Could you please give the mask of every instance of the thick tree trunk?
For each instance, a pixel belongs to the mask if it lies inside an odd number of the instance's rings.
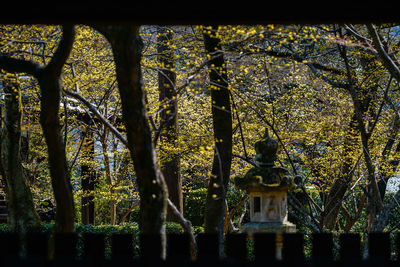
[[[2,175],[5,182],[7,199],[8,213],[8,226],[11,231],[24,234],[28,231],[35,230],[39,230],[41,226],[41,222],[35,208],[31,192],[29,186],[26,181],[22,166],[20,153],[21,135],[21,113],[22,109],[20,101],[21,97],[19,88],[17,83],[10,82],[6,84],[3,83],[5,95],[4,124],[1,141],[1,165]]]
[[[60,130],[60,123],[58,114],[60,97],[60,87],[58,79],[56,77],[52,77],[45,72],[43,72],[39,80],[42,95],[41,96],[41,106],[40,121],[45,138],[48,150],[48,158],[51,180],[56,203],[56,219],[55,232],[74,232],[74,206],[72,190],[67,164],[64,144]]]
[[[24,72],[32,75],[38,80],[41,92],[41,101],[40,122],[47,145],[50,174],[57,207],[55,232],[74,232],[74,206],[72,190],[69,177],[65,153],[65,149],[60,130],[59,112],[60,98],[60,78],[62,69],[71,51],[74,39],[74,26],[65,26],[63,29],[63,36],[56,51],[48,65],[43,67],[33,62],[6,57],[0,55],[0,66],[6,70],[13,73],[18,72]]]
[[[46,142],[48,151],[48,158],[51,180],[56,203],[56,215],[55,232],[75,232],[74,219],[75,214],[72,188],[69,175],[65,151],[65,145],[61,133],[59,115],[60,98],[61,91],[60,80],[61,70],[72,48],[74,36],[74,31],[73,27],[63,27],[63,37],[55,54],[51,62],[36,75],[40,86],[41,94],[41,99],[40,122]]]
[[[126,126],[128,145],[135,169],[140,197],[140,219],[139,226],[141,234],[159,234],[161,237],[160,244],[154,244],[153,251],[155,247],[161,248],[160,255],[155,256],[165,257],[165,229],[164,224],[166,216],[168,194],[166,185],[161,171],[158,165],[152,141],[150,128],[148,122],[148,116],[146,112],[140,65],[142,44],[138,31],[139,27],[132,25],[124,25],[122,26],[100,26],[96,28],[108,39],[111,44],[115,62],[118,86],[122,104],[123,118]]]
[[[160,140],[161,152],[163,152],[163,144],[165,144],[169,147],[174,147],[178,137],[178,110],[177,99],[175,94],[176,76],[174,69],[175,65],[174,52],[168,43],[173,39],[173,33],[165,27],[158,27],[157,32],[157,44],[158,60],[160,67],[158,75],[159,95],[159,99],[162,104],[160,108],[160,115],[161,119],[160,124],[161,129],[160,136]],[[161,153],[160,165],[165,181],[167,185],[169,198],[181,214],[183,213],[183,199],[181,178],[180,171],[180,160],[179,156],[175,155],[173,151],[168,151],[168,154],[164,153]],[[167,218],[168,221],[176,221],[175,213],[168,207]]]
[[[225,62],[221,48],[220,40],[214,35],[218,27],[212,27],[211,34],[206,30],[203,35],[204,39],[204,44],[207,55],[210,59],[207,65],[209,71],[210,85],[209,87],[211,95],[213,124],[215,147],[212,169],[212,174],[209,181],[205,213],[205,232],[210,233],[219,233],[221,242],[223,239],[226,194],[230,176],[230,172],[232,155],[232,120],[230,100],[230,95],[228,87],[228,81]]]

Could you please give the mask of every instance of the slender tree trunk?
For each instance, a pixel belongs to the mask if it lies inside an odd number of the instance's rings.
[[[111,199],[110,200],[110,224],[112,225],[116,225],[117,221],[117,203],[115,197],[115,190],[116,189],[112,188],[110,190]]]
[[[94,148],[94,139],[93,132],[87,129],[84,139],[82,147],[83,147],[83,163],[81,167],[81,181],[83,194],[81,198],[81,218],[82,224],[88,224],[95,225],[95,211],[94,194],[96,179],[96,172],[91,164],[94,160],[95,153]]]
[[[380,77],[374,73],[377,67],[376,62],[366,57],[361,57],[360,61],[362,68],[363,74],[361,82],[357,80],[354,70],[351,69],[348,58],[346,54],[346,49],[344,46],[340,51],[346,67],[347,73],[347,79],[349,83],[349,87],[348,89],[352,99],[354,110],[361,139],[362,151],[364,156],[364,160],[367,168],[367,175],[368,183],[366,191],[367,191],[367,204],[366,208],[367,226],[366,228],[369,233],[374,227],[377,214],[383,206],[383,202],[379,192],[379,190],[375,173],[375,167],[372,160],[369,149],[369,138],[373,131],[367,125],[365,121],[368,114],[375,116],[374,107],[376,103],[376,94]],[[379,118],[375,118],[376,121]]]
[[[108,129],[104,127],[103,137],[102,135],[101,141],[104,160],[106,181],[110,191],[109,190],[110,196],[110,224],[115,226],[116,222],[116,209],[115,192],[114,185],[112,179],[111,171],[110,166],[110,158],[108,152],[108,146],[107,142],[108,136]]]
[[[385,99],[394,110],[395,117],[393,123],[392,128],[385,146],[382,152],[382,162],[388,162],[386,166],[381,164],[379,167],[379,171],[383,177],[378,182],[379,191],[382,199],[383,200],[385,196],[386,192],[387,184],[390,178],[395,174],[400,161],[399,160],[400,147],[400,143],[398,143],[394,151],[392,152],[393,147],[399,133],[400,129],[400,118],[399,114],[390,99]],[[391,153],[395,160],[389,160],[389,156]]]
[[[6,185],[6,189],[8,212],[8,224],[11,231],[23,234],[31,230],[39,230],[41,226],[41,222],[35,208],[31,192],[26,180],[22,167],[20,150],[21,138],[21,125],[22,109],[20,101],[21,97],[17,82],[10,82],[8,83],[3,83],[3,89],[5,93],[4,126],[2,133],[1,144],[1,172]]]
[[[377,68],[375,61],[368,57],[361,57],[359,61],[362,67],[363,75],[358,78],[348,63],[348,57],[344,46],[340,50],[341,55],[346,64],[347,71],[348,89],[353,102],[354,112],[351,120],[349,129],[346,134],[345,138],[344,147],[345,159],[343,165],[342,176],[337,179],[332,186],[327,199],[323,215],[323,220],[321,220],[324,226],[331,230],[335,227],[342,200],[347,191],[351,187],[353,164],[355,163],[354,146],[361,141],[361,147],[365,162],[367,167],[369,184],[367,191],[369,191],[369,196],[366,200],[369,225],[373,225],[376,212],[376,208],[380,209],[382,203],[375,175],[374,166],[370,157],[368,141],[370,134],[364,121],[368,111],[373,113],[376,102],[376,94],[380,77],[374,74]]]
[[[165,257],[165,229],[164,224],[166,216],[168,194],[166,185],[161,171],[158,165],[152,141],[144,99],[144,94],[142,84],[142,77],[140,64],[141,56],[142,42],[139,36],[139,27],[134,25],[125,25],[121,26],[100,26],[96,28],[108,39],[111,44],[116,67],[117,80],[122,103],[122,111],[127,133],[128,146],[133,162],[137,178],[137,182],[141,201],[140,208],[140,219],[139,226],[141,234],[159,234],[161,237],[160,244],[154,244],[150,251],[144,253],[152,253],[156,256]],[[155,246],[160,248],[160,255],[154,251]]]
[[[218,233],[222,244],[223,238],[225,215],[225,202],[227,189],[230,176],[230,172],[232,155],[232,120],[230,100],[230,95],[228,87],[228,81],[225,62],[221,48],[220,39],[215,36],[218,27],[214,26],[211,29],[211,35],[207,29],[203,35],[206,54],[210,59],[208,63],[208,67],[210,80],[210,85],[209,87],[211,95],[213,125],[215,146],[212,170],[212,174],[209,181],[205,213],[205,232],[210,233]]]
[[[351,119],[347,130],[345,135],[344,146],[343,150],[344,158],[341,168],[340,176],[336,179],[330,189],[325,201],[324,208],[322,215],[321,223],[323,224],[321,228],[325,227],[330,230],[332,230],[335,228],[342,201],[347,191],[350,187],[353,176],[352,168],[354,167],[356,154],[354,150],[358,145],[359,140],[358,135],[358,127],[355,115],[353,115]]]
[[[169,147],[174,147],[178,137],[178,107],[177,96],[175,95],[176,75],[174,71],[175,66],[174,53],[169,43],[173,38],[173,32],[165,27],[158,27],[157,32],[157,44],[158,60],[160,67],[158,75],[159,95],[159,99],[162,104],[160,108],[161,110],[160,115],[161,119],[160,124],[161,129],[160,138],[161,152],[163,152],[163,144],[165,144]],[[160,165],[165,181],[167,185],[169,198],[181,214],[183,213],[183,199],[181,178],[180,171],[180,158],[172,151],[168,151],[168,153],[161,153]],[[175,214],[168,207],[167,218],[168,221],[176,221]]]

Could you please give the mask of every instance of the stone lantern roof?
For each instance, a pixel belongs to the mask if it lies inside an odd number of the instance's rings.
[[[280,167],[274,165],[277,158],[278,147],[278,142],[270,137],[266,127],[265,133],[261,140],[255,143],[256,157],[255,155],[256,166],[250,169],[243,178],[239,177],[235,177],[235,183],[238,188],[247,191],[248,193],[253,192],[286,191],[296,189],[297,185],[294,181],[294,177],[290,175],[287,169]]]

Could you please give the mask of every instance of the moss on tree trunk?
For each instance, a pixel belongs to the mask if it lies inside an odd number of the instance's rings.
[[[8,213],[8,224],[11,231],[22,233],[33,230],[38,230],[41,226],[41,222],[35,208],[31,192],[26,180],[22,167],[20,152],[21,125],[22,109],[20,99],[20,91],[16,82],[3,83],[5,95],[4,126],[2,130],[1,147],[1,169],[3,178],[6,186],[6,190]]]

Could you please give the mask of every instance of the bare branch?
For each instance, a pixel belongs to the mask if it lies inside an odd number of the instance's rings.
[[[249,158],[245,156],[243,156],[236,154],[232,154],[233,157],[239,158],[247,162],[256,167],[257,165],[256,163]]]
[[[367,28],[372,38],[373,42],[373,44],[378,53],[379,57],[381,60],[383,64],[395,79],[400,82],[400,69],[385,50],[379,35],[375,27],[371,24],[367,24]]]
[[[128,143],[124,136],[104,117],[98,110],[98,109],[91,104],[88,100],[78,93],[67,90],[62,90],[65,94],[78,100],[88,108],[91,112],[95,114],[104,125],[109,128],[120,141],[127,147],[128,147]]]
[[[167,201],[169,209],[172,211],[176,218],[177,218],[178,222],[184,230],[185,232],[189,234],[191,243],[191,256],[193,260],[196,256],[197,252],[197,245],[196,240],[193,233],[191,225],[191,222],[184,218],[183,216],[169,198],[168,201]]]

